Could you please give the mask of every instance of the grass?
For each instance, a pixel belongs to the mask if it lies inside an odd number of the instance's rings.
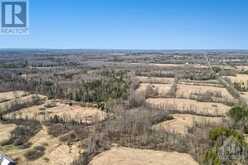
[[[41,130],[42,128],[40,123],[36,121],[22,120],[12,120],[7,122],[14,123],[18,126],[11,132],[11,138],[4,144],[2,145],[10,145],[21,146],[26,147],[28,143],[27,143],[29,139]]]

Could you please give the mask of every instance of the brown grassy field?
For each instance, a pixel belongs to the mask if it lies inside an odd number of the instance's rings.
[[[0,93],[0,103],[3,102],[18,98],[22,97],[23,96],[28,95],[28,93],[23,91],[11,91],[9,92],[4,92]]]
[[[1,111],[3,112],[8,110],[10,106],[11,107],[12,105],[21,104],[32,104],[35,98],[36,99],[43,100],[43,101],[47,100],[47,97],[42,95],[38,95],[32,94],[33,95],[29,95],[13,99],[10,100],[5,102],[0,103],[0,113]]]
[[[82,107],[78,105],[70,105],[62,103],[59,101],[54,101],[54,107],[50,107],[45,108],[46,104],[24,108],[16,112],[10,113],[4,116],[6,118],[13,118],[15,115],[15,118],[20,119],[34,119],[40,121],[48,121],[49,119],[54,117],[55,115],[61,118],[66,122],[75,121],[87,124],[90,124],[95,122],[104,120],[106,117],[106,113],[96,108],[92,107]]]
[[[240,65],[235,67],[239,70],[237,71],[247,71],[248,70],[248,66],[246,65]]]
[[[14,124],[1,124],[0,122],[0,150],[1,148],[1,143],[3,143],[7,141],[10,137],[11,135],[11,131],[13,131],[16,127],[16,125]]]
[[[185,135],[188,133],[188,129],[193,127],[194,124],[202,124],[202,125],[211,123],[212,124],[217,124],[222,122],[223,118],[219,117],[207,117],[194,115],[186,114],[173,114],[172,116],[174,119],[167,121],[162,122],[153,126],[153,128],[157,130],[161,130],[173,133],[182,134],[180,135]]]
[[[248,92],[241,92],[241,96],[244,97],[247,101],[248,99]]]
[[[129,63],[129,65],[143,66],[150,67],[154,67],[164,69],[176,68],[180,68],[191,67],[197,69],[203,69],[207,68],[206,69],[209,67],[207,65],[197,64],[168,64],[152,63]]]
[[[248,87],[248,75],[246,74],[238,74],[234,77],[235,76],[226,76],[226,78],[230,79],[232,83],[244,83],[244,86],[247,87]]]
[[[93,158],[93,160],[88,164],[91,165],[156,165],[187,165],[198,165],[198,164],[195,160],[194,161],[190,155],[181,153],[173,152],[165,152],[161,151],[145,150],[136,149],[121,147],[114,147],[110,150],[102,153]]]
[[[172,84],[174,82],[174,78],[167,78],[153,77],[136,76],[137,79],[142,83],[150,83],[157,84],[155,83],[160,84]]]
[[[79,147],[78,144],[67,144],[60,141],[59,138],[54,137],[48,134],[45,126],[43,126],[43,129],[28,141],[33,145],[30,149],[21,149],[17,147],[7,148],[5,146],[5,154],[9,155],[10,156],[14,159],[18,160],[18,164],[35,165],[42,165],[46,164],[53,165],[63,165],[72,163],[73,160],[78,158],[80,153],[83,152]],[[45,148],[45,152],[43,156],[36,160],[32,161],[27,160],[24,156],[24,154],[36,146],[44,146]]]
[[[179,80],[178,84],[187,85],[192,85],[201,86],[216,87],[223,87],[221,88],[225,87],[221,84],[220,84],[218,80],[200,80],[202,81],[198,80],[190,80],[182,79],[180,80]]]
[[[178,112],[186,114],[189,113],[209,116],[207,115],[214,116],[225,116],[225,114],[229,111],[230,107],[220,103],[203,102],[199,102],[194,100],[184,99],[164,98],[150,98],[152,99],[147,99],[146,101],[150,107],[160,109],[166,110],[177,113]]]
[[[226,102],[230,103],[233,102],[237,102],[233,97],[227,90],[228,89],[218,87],[208,86],[189,85],[185,85],[179,84],[177,86],[176,97],[179,98],[196,99],[199,97],[204,97],[206,100],[207,101],[211,100],[212,101],[221,103]]]

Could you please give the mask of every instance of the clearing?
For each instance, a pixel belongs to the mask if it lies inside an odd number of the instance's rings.
[[[11,91],[9,92],[1,92],[0,95],[0,103],[8,101],[14,99],[28,95],[28,93],[23,91]]]
[[[14,124],[4,124],[0,123],[0,145],[5,142],[8,141],[11,136],[11,132],[16,128],[16,125]]]
[[[153,128],[157,130],[161,130],[178,134],[185,135],[188,133],[188,129],[193,127],[195,123],[196,124],[207,124],[211,123],[216,124],[221,123],[223,120],[223,118],[219,117],[207,117],[194,115],[186,114],[173,114],[172,116],[174,119],[162,122],[158,124],[153,126]]]
[[[220,103],[205,102],[201,102],[193,100],[187,99],[164,98],[163,98],[151,98],[146,100],[147,105],[152,108],[159,109],[176,113],[181,113],[194,114],[208,116],[225,116],[225,115],[230,109],[230,107]]]
[[[239,83],[244,84],[245,87],[248,87],[248,75],[246,74],[238,74],[235,76],[224,76],[229,79],[231,79],[229,80],[233,83]]]
[[[19,108],[20,107],[24,105],[31,105],[35,102],[33,101],[43,101],[47,100],[47,97],[42,95],[31,94],[33,95],[28,95],[23,97],[15,98],[17,99],[12,99],[12,100],[0,103],[0,112],[4,112],[9,110],[13,106],[17,107],[17,104]]]
[[[48,104],[46,104],[24,108],[16,112],[13,112],[8,114],[3,117],[8,118],[12,118],[14,117],[18,119],[34,119],[40,121],[47,121],[51,118],[57,116],[61,118],[66,122],[76,121],[81,123],[90,124],[95,122],[104,120],[107,116],[108,115],[104,112],[94,107],[84,107],[77,105],[70,105],[62,103],[58,101],[55,101],[53,107],[49,107],[51,108],[44,106]]]
[[[198,164],[190,155],[182,153],[172,152],[155,151],[151,150],[144,150],[136,149],[121,147],[114,147],[110,150],[102,153],[93,158],[93,160],[88,164],[91,165],[149,165],[153,164],[162,165],[198,165]]]
[[[142,83],[150,83],[157,84],[155,83],[162,84],[172,84],[174,82],[174,78],[170,78],[154,77],[150,77],[140,76],[136,76],[137,79]]]
[[[79,147],[78,144],[66,144],[60,141],[59,138],[54,137],[48,134],[47,130],[45,126],[43,126],[43,129],[28,141],[32,144],[32,147],[38,146],[42,146],[45,147],[45,154],[36,160],[31,161],[26,159],[24,156],[25,153],[31,149],[27,149],[13,148],[10,150],[6,150],[5,154],[6,154],[12,157],[13,159],[18,160],[18,164],[35,165],[42,165],[46,164],[53,165],[63,165],[72,163],[73,160],[78,159],[79,155],[83,152]]]
[[[178,84],[176,94],[177,98],[181,98],[201,100],[206,99],[203,101],[212,101],[222,103],[226,103],[224,102],[230,103],[235,102],[233,96],[228,92],[226,88],[215,87],[211,86],[202,86],[190,85],[186,85]]]

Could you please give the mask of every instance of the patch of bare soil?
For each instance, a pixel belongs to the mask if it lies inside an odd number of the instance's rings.
[[[223,120],[223,118],[219,117],[207,117],[194,115],[186,114],[175,114],[171,116],[175,119],[166,121],[153,126],[153,128],[157,130],[161,130],[178,134],[185,135],[188,133],[188,129],[193,127],[195,125],[193,124],[198,124],[202,125],[211,123],[212,124],[217,124],[222,122]]]
[[[149,98],[151,99],[147,99],[146,102],[147,106],[151,107],[151,108],[163,110],[172,112],[177,113],[190,114],[194,114],[208,116],[225,116],[225,115],[230,109],[230,107],[220,103],[205,102],[201,102],[193,100],[188,99],[184,99],[164,98]]]
[[[110,150],[102,153],[93,158],[93,160],[88,164],[93,165],[180,165],[198,165],[198,164],[190,155],[181,153],[173,152],[165,152],[161,151],[145,150],[136,149],[121,147],[115,147]]]

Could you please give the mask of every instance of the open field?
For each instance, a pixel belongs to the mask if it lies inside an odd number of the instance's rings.
[[[248,87],[248,75],[246,74],[238,74],[234,77],[235,76],[226,76],[226,78],[230,80],[233,84],[236,83],[240,84],[242,88],[243,87],[247,89]]]
[[[32,145],[30,149],[21,149],[17,147],[13,146],[11,150],[10,147],[11,146],[3,147],[3,151],[4,149],[6,154],[17,160],[18,160],[18,164],[37,165],[49,164],[54,165],[59,165],[70,164],[75,159],[77,159],[82,151],[79,147],[78,144],[66,144],[62,142],[57,138],[53,137],[47,133],[46,127],[43,126],[43,129],[30,139],[29,142]],[[39,159],[31,161],[27,160],[23,155],[37,146],[41,146],[45,148],[44,156],[43,154]],[[56,157],[56,159],[53,158]]]
[[[163,122],[153,126],[154,129],[161,130],[178,134],[185,135],[188,133],[188,129],[192,128],[194,124],[198,124],[202,125],[207,124],[216,124],[221,123],[224,118],[218,117],[207,117],[194,115],[186,114],[173,114],[172,116],[174,119],[166,121]]]
[[[178,84],[187,85],[203,86],[214,87],[223,87],[221,88],[225,87],[221,84],[220,83],[218,80],[205,80],[207,81],[203,80],[199,81],[200,80],[192,80],[183,79],[179,80]]]
[[[247,101],[248,99],[248,92],[241,92],[241,96],[244,97]]]
[[[113,147],[115,148],[111,148],[111,150],[104,152],[95,157],[89,164],[90,165],[142,165],[149,165],[153,164],[162,165],[179,165],[177,164],[184,165],[197,165],[198,163],[192,159],[193,158],[189,155],[175,152],[164,152],[160,151],[144,150],[135,149],[120,147]]]
[[[0,112],[2,113],[7,112],[10,108],[11,110],[12,106],[16,105],[21,106],[25,106],[33,104],[33,102],[39,101],[39,102],[41,101],[42,102],[47,100],[47,97],[43,95],[38,95],[34,94],[32,95],[28,95],[23,97],[15,98],[11,100],[4,102],[0,103]]]
[[[4,116],[4,118],[8,118],[11,119],[14,117],[17,119],[32,119],[40,121],[48,121],[56,116],[60,118],[63,118],[64,121],[69,122],[75,121],[78,122],[86,124],[90,124],[96,122],[103,121],[106,117],[106,113],[96,108],[92,107],[82,107],[78,105],[71,105],[60,103],[61,102],[52,101],[54,105],[51,107],[46,108],[46,104],[20,109],[20,110],[16,112],[10,113]]]
[[[223,104],[218,103],[204,102],[199,102],[194,100],[184,99],[164,98],[150,98],[152,99],[147,99],[147,105],[148,103],[150,107],[172,112],[177,113],[185,113],[201,115],[208,116],[225,116],[225,115],[229,110],[231,108]]]
[[[5,142],[11,137],[11,133],[16,127],[16,125],[14,124],[4,124],[0,123],[0,138],[1,136],[0,141],[0,147],[1,145],[1,144]]]
[[[246,65],[242,65],[240,66],[236,66],[239,72],[240,71],[247,71],[248,70],[248,66]]]
[[[6,92],[0,93],[0,103],[8,101],[14,99],[22,97],[26,95],[28,95],[28,93],[23,91],[14,91],[12,92]]]
[[[199,101],[210,101],[222,103],[233,103],[237,102],[227,90],[228,89],[216,87],[210,86],[204,86],[190,85],[186,85],[178,84],[177,87],[176,96],[177,98],[196,99],[196,100],[199,99]]]
[[[151,77],[137,76],[136,78],[142,83],[146,83],[161,84],[172,84],[174,82],[174,78],[165,78],[155,77]]]

